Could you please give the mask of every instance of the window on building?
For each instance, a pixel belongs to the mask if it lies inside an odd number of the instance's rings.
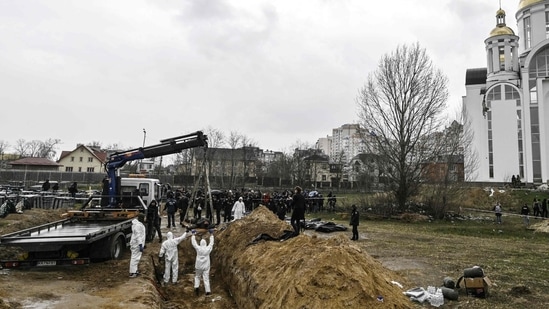
[[[549,11],[546,11],[545,12],[545,22],[546,34],[546,38],[549,38]],[[547,6],[546,9],[547,10]]]
[[[504,46],[500,46],[498,47],[499,61],[499,67],[501,71],[504,71],[505,69],[505,48]]]
[[[93,162],[93,157],[88,157],[88,162]]]
[[[527,49],[531,48],[531,33],[530,16],[528,16],[524,18],[524,25],[523,23],[524,28],[525,44],[525,48]]]
[[[71,162],[74,162],[74,158],[73,155],[70,159]]]
[[[79,162],[83,162],[83,157],[79,157]]]
[[[87,172],[89,172],[93,173],[94,171],[94,167],[88,167],[87,170]]]
[[[73,171],[73,167],[65,167],[65,172],[72,172]]]
[[[82,172],[82,167],[78,167],[78,172]]]

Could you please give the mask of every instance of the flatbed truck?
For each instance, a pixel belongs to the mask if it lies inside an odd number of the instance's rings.
[[[28,266],[84,265],[93,260],[119,259],[128,246],[131,236],[131,221],[141,213],[146,214],[148,202],[153,199],[159,199],[160,189],[158,180],[152,179],[124,179],[115,174],[117,170],[129,161],[176,153],[188,148],[201,147],[207,148],[207,137],[199,131],[198,132],[173,138],[162,140],[161,144],[113,154],[105,165],[109,179],[108,196],[91,196],[84,204],[80,210],[71,210],[64,214],[61,220],[25,229],[0,236],[0,246],[13,246],[24,250],[18,259],[0,261],[0,268],[12,268]],[[103,206],[100,201],[108,197],[108,204]],[[138,192],[129,199],[128,194],[132,191]],[[128,200],[134,203],[128,205]]]

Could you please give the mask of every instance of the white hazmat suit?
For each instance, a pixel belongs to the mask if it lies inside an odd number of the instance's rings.
[[[232,210],[233,216],[234,216],[233,221],[236,220],[240,219],[244,216],[245,210],[245,205],[241,196],[239,199],[239,200],[234,203]]]
[[[168,238],[162,243],[159,255],[160,259],[165,256],[165,260],[164,283],[168,283],[170,278],[170,273],[171,271],[172,282],[175,284],[178,280],[178,250],[177,245],[187,237],[187,232],[175,239],[172,232],[168,232],[166,236]]]
[[[145,240],[145,226],[136,218],[132,220],[132,233],[130,241],[130,246],[131,254],[129,270],[130,276],[136,276],[138,273],[138,265],[144,248]]]
[[[203,279],[206,293],[208,296],[211,292],[209,279],[210,265],[210,254],[213,248],[214,242],[214,236],[210,235],[209,245],[203,238],[200,242],[199,246],[196,241],[196,237],[193,235],[191,239],[192,244],[196,251],[195,273],[194,286],[195,290],[198,295],[198,290],[200,283],[200,276]]]

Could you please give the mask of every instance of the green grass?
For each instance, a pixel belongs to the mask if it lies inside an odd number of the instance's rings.
[[[524,228],[521,216],[509,215],[503,217],[503,224],[499,225],[494,222],[495,216],[490,213],[472,213],[473,220],[440,221],[407,223],[400,220],[368,220],[364,214],[360,223],[360,234],[365,240],[359,242],[368,254],[381,261],[393,260],[402,261],[404,270],[396,271],[408,280],[407,289],[418,285],[425,288],[429,285],[440,286],[444,277],[449,276],[457,279],[463,274],[463,270],[476,265],[482,267],[493,283],[490,296],[485,299],[472,298],[461,294],[459,302],[449,302],[446,308],[549,308],[549,234]],[[318,214],[307,216],[308,219],[316,217],[347,225],[348,215],[345,211],[334,214]],[[406,265],[411,261],[416,261],[425,267],[419,269]],[[530,218],[531,225],[543,221]],[[518,294],[517,290],[526,291]]]

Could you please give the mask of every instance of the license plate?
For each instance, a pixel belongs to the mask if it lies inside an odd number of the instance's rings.
[[[56,265],[56,261],[38,261],[37,264],[37,266],[54,266]]]

